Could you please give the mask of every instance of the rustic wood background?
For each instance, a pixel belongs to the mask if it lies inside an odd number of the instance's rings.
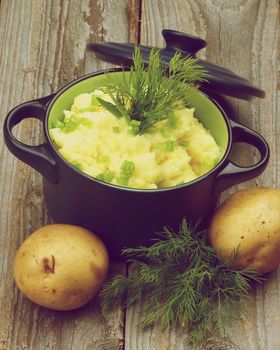
[[[250,102],[231,100],[239,121],[261,133],[270,144],[271,158],[267,170],[258,178],[227,191],[223,197],[239,188],[254,186],[268,186],[280,188],[280,146],[279,89],[278,61],[279,35],[279,4],[277,0],[79,0],[0,0],[0,117],[2,122],[10,109],[22,102],[49,94],[75,78],[109,66],[96,60],[93,54],[86,52],[86,44],[90,42],[116,41],[121,42],[139,42],[143,44],[162,46],[161,28],[166,28],[179,30],[202,37],[208,41],[207,47],[199,56],[231,69],[266,91],[266,98],[262,100],[254,99]],[[180,330],[175,328],[164,332],[157,326],[144,331],[137,326],[141,305],[134,307],[125,314],[118,308],[107,315],[102,315],[97,299],[77,311],[63,313],[46,310],[31,303],[17,290],[12,275],[12,264],[17,249],[28,235],[41,226],[50,222],[42,194],[42,178],[35,171],[12,156],[5,147],[1,133],[0,142],[1,162],[0,173],[0,350],[28,349],[39,350],[51,349],[58,350],[79,349],[110,350],[175,350],[192,349],[184,343]],[[204,345],[205,349],[280,350],[280,275],[279,270],[274,272],[263,286],[257,289],[248,303],[249,319],[243,321],[230,331],[230,340],[226,343],[220,340]],[[34,119],[29,119],[16,128],[16,136],[25,143],[38,144],[42,136],[42,125]],[[255,159],[255,153],[247,147],[236,147],[232,156],[245,164]],[[120,264],[111,264],[111,275],[117,272],[126,273],[126,265]]]

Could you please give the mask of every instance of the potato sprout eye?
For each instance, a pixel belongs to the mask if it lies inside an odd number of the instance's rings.
[[[44,272],[49,273],[55,273],[55,259],[53,255],[51,255],[51,259],[47,258],[45,258],[42,260]]]

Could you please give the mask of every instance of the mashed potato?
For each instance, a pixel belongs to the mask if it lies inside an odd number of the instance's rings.
[[[193,180],[207,172],[215,166],[220,159],[221,152],[213,137],[194,116],[194,109],[185,108],[175,112],[168,119],[158,122],[150,132],[140,135],[135,135],[131,124],[125,117],[118,118],[105,109],[98,103],[96,96],[100,95],[104,101],[111,99],[96,89],[92,94],[85,93],[76,97],[70,111],[64,111],[64,119],[57,121],[55,126],[50,131],[51,138],[62,156],[74,166],[91,177],[120,186],[145,189],[154,189],[179,185]]]

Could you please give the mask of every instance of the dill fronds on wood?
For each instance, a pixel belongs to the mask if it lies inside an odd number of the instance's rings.
[[[129,307],[140,300],[143,307],[143,311],[141,324],[146,327],[159,321],[164,328],[174,325],[184,326],[189,342],[195,344],[205,341],[209,335],[217,334],[221,336],[225,335],[226,328],[246,314],[241,300],[249,297],[252,281],[260,282],[264,279],[254,271],[244,270],[234,270],[229,267],[231,262],[221,262],[217,256],[215,250],[207,244],[205,231],[198,232],[196,228],[191,228],[184,219],[178,233],[166,227],[161,235],[152,246],[126,249],[124,251],[137,272],[137,276],[128,276],[118,275],[113,278],[111,282],[105,285],[100,293],[103,311],[121,302],[123,307]]]

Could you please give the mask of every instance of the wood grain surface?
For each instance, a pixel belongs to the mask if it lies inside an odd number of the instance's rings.
[[[136,42],[160,47],[164,45],[161,33],[163,28],[180,30],[206,39],[208,45],[198,56],[229,68],[252,82],[266,91],[266,98],[249,101],[228,100],[233,109],[233,118],[261,133],[268,141],[271,151],[270,162],[265,172],[258,178],[242,184],[225,192],[222,198],[239,188],[254,186],[268,186],[280,188],[280,159],[279,76],[279,4],[277,0],[117,0],[0,0],[0,109],[1,127],[8,111],[22,102],[50,94],[78,76],[108,67],[106,63],[96,60],[93,54],[86,51],[86,43],[103,41]],[[1,129],[0,143],[0,350],[90,349],[97,350],[176,350],[191,349],[184,340],[184,334],[177,327],[163,332],[159,325],[143,330],[138,325],[142,305],[136,305],[125,313],[118,308],[103,316],[97,298],[81,309],[71,312],[58,312],[46,310],[31,303],[16,288],[12,275],[12,264],[17,249],[25,238],[39,227],[51,222],[44,204],[41,176],[28,166],[16,159],[5,147]],[[280,275],[278,270],[271,274],[268,281],[252,293],[252,298],[247,304],[250,316],[231,329],[227,341],[213,340],[202,349],[280,350]],[[42,124],[34,119],[28,119],[15,128],[16,137],[25,143],[34,144],[42,143]],[[257,152],[248,146],[236,145],[232,153],[232,158],[242,164],[252,164],[257,158]],[[126,265],[114,262],[111,266],[110,277],[117,272],[125,273]]]
[[[0,56],[0,90],[1,120],[3,121],[8,110],[25,101],[48,95],[75,78],[94,71],[106,68],[108,65],[95,59],[93,54],[85,51],[88,42],[117,41],[122,42],[137,41],[138,33],[138,6],[136,1],[104,1],[12,0],[3,0],[0,6],[0,37],[2,38]],[[97,300],[78,311],[61,313],[49,311],[34,305],[21,295],[15,286],[12,275],[12,265],[16,250],[27,235],[50,221],[44,203],[42,192],[42,178],[36,172],[12,156],[4,145],[1,130],[0,147],[1,151],[0,184],[0,203],[1,207],[0,228],[0,299],[1,303],[0,320],[0,349],[58,349],[121,349],[123,345],[123,313],[117,309],[108,315],[102,315]],[[25,143],[38,144],[42,138],[42,126],[37,120],[29,119],[16,128],[16,136]],[[112,266],[113,273],[124,271],[121,263]]]
[[[279,103],[277,85],[278,69],[277,60],[279,40],[279,9],[277,1],[269,1],[241,0],[235,1],[211,0],[143,1],[141,28],[141,44],[163,46],[163,41],[160,29],[165,28],[180,30],[200,37],[206,40],[208,44],[201,57],[230,69],[266,91],[266,98],[262,100],[254,99],[250,102],[228,99],[235,112],[233,118],[261,133],[269,143],[271,151],[270,163],[265,172],[258,178],[239,185],[226,192],[223,197],[239,189],[251,186],[265,186],[280,187],[279,172],[280,168],[279,139],[280,134]],[[219,348],[227,348],[247,350],[268,350],[280,349],[280,342],[279,329],[280,325],[279,308],[279,273],[275,272],[270,277],[269,281],[256,291],[252,301],[248,303],[249,319],[238,325],[230,331],[230,338],[226,345],[218,340],[214,345]],[[126,317],[126,325],[130,332],[126,332],[126,339],[137,339],[137,343],[132,349],[189,349],[184,343],[184,339],[176,329],[166,332],[161,332],[159,328],[148,330],[143,333],[135,326],[141,305],[131,311],[131,318]],[[255,150],[248,147],[234,147],[232,158],[242,164],[252,164],[256,158]],[[127,326],[130,320],[131,327]],[[153,336],[158,333],[158,337]]]

